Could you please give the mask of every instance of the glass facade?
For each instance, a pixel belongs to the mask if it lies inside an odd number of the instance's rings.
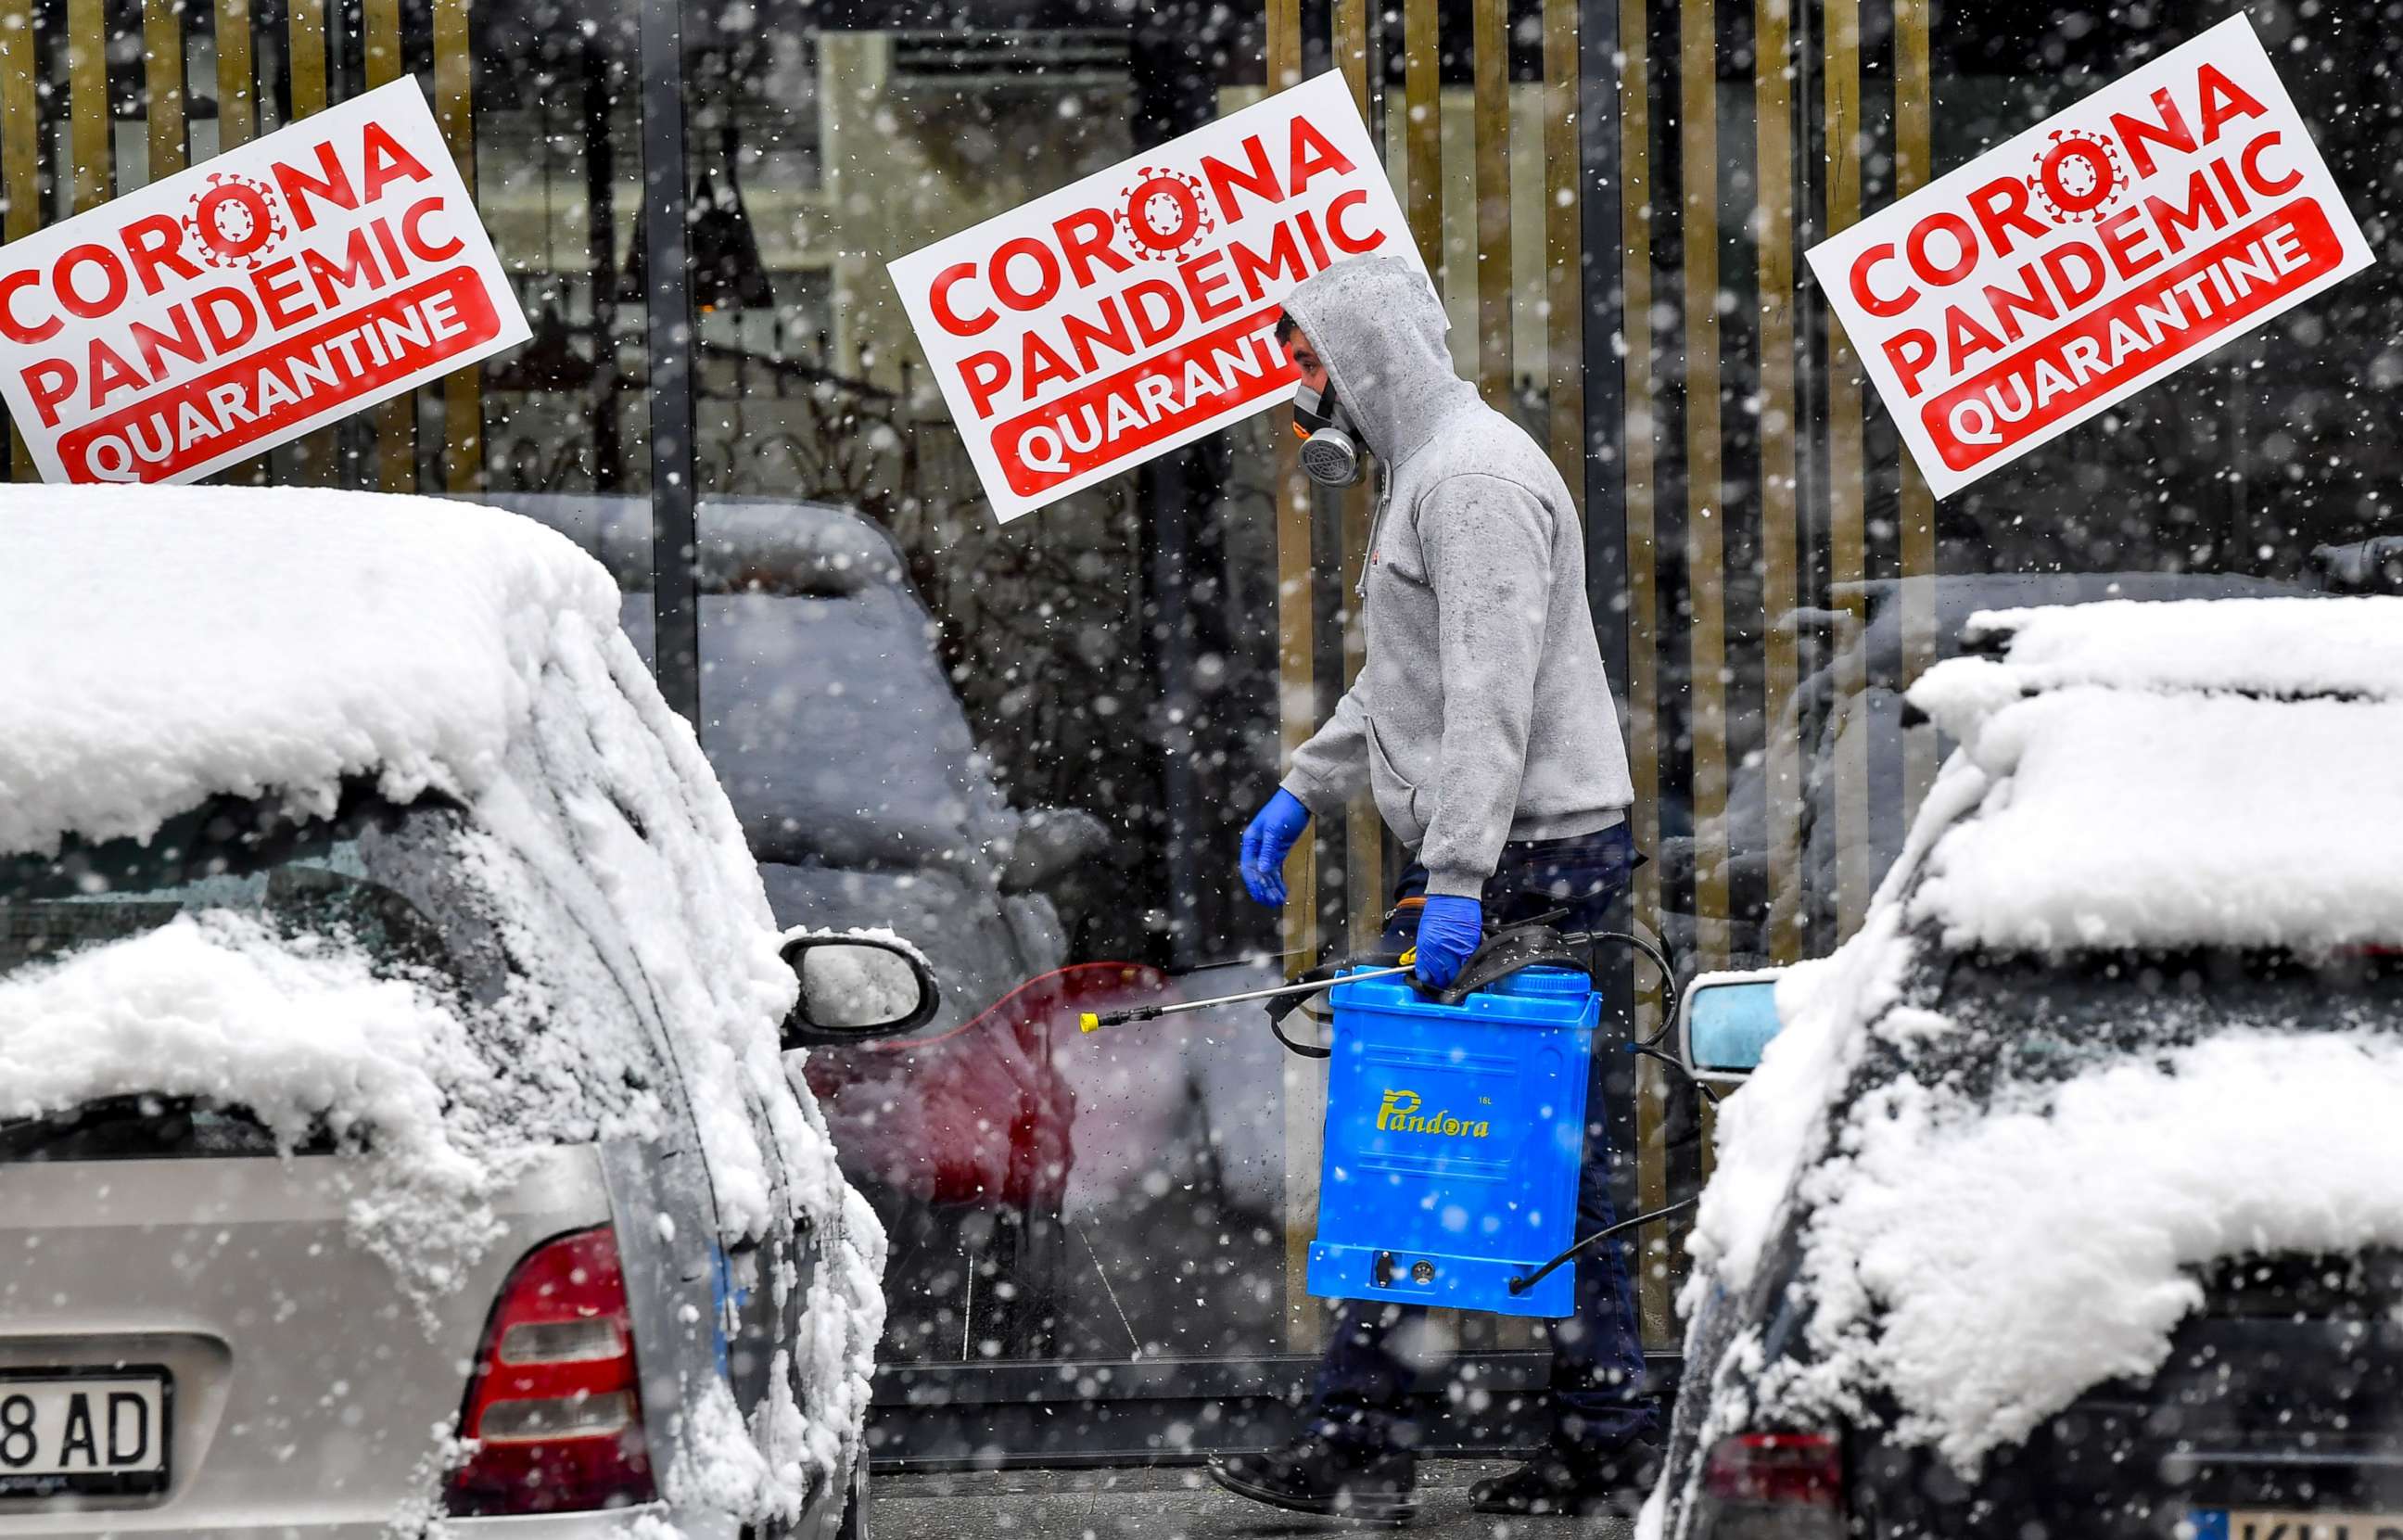
[[[640,1],[0,0],[0,171],[10,238],[409,69],[426,83],[535,328],[531,343],[461,378],[276,451],[229,479],[479,496],[566,529],[619,576],[627,628],[648,654],[689,578],[700,673],[685,708],[733,797],[784,923],[894,927],[934,958],[946,1003],[925,1034],[809,1060],[851,1168],[891,1228],[884,1452],[1119,1451],[1257,1439],[1305,1380],[1324,1314],[1300,1286],[1316,1184],[1316,1079],[1241,1008],[1082,1037],[1077,1011],[1254,987],[1373,929],[1397,856],[1366,810],[1315,832],[1283,921],[1243,900],[1233,860],[1242,826],[1358,662],[1345,574],[1363,546],[1365,500],[1303,491],[1275,412],[1004,527],[992,517],[882,270],[887,261],[1330,67],[1346,72],[1451,311],[1459,367],[1548,446],[1584,501],[1594,606],[1637,770],[1641,922],[1690,969],[1823,954],[1855,924],[1945,747],[1900,697],[1978,609],[2027,603],[2393,588],[2398,554],[2392,399],[2403,382],[2403,291],[2378,266],[1940,504],[1927,494],[1803,270],[1803,249],[2231,13],[2227,4],[1983,7],[1923,0],[1326,0],[1129,7],[1029,0],[740,0],[682,12],[683,166],[662,169]],[[2394,6],[2263,0],[2252,17],[2383,263],[2402,197]],[[1428,1384],[1453,1438],[1498,1439],[1541,1377],[1524,1326],[1451,1320]],[[657,452],[646,175],[683,184],[690,457]],[[1627,1070],[1610,1109],[1627,1213],[1681,1195],[1701,1178],[1701,1117],[1663,1075]],[[1674,1235],[1643,1245],[1646,1341],[1673,1355]],[[677,567],[682,496],[664,496],[660,465],[697,498],[688,573]],[[1649,978],[1619,980],[1638,1033],[1657,1025]]]

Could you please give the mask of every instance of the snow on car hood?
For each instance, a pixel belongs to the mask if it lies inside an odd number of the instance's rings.
[[[49,851],[63,835],[140,837],[211,794],[279,791],[301,809],[330,811],[345,775],[376,772],[392,799],[405,802],[430,785],[465,798],[491,782],[514,726],[522,721],[561,617],[615,629],[618,595],[604,572],[563,538],[523,519],[445,502],[307,489],[182,488],[104,489],[24,486],[10,489],[7,562],[0,562],[0,657],[25,660],[0,693],[0,851]]]

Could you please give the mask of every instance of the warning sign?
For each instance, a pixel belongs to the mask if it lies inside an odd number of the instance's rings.
[[[405,77],[0,249],[0,391],[46,481],[189,481],[525,340],[529,331],[417,83]]]
[[[2250,24],[2241,14],[1807,253],[1812,266],[1934,492],[1948,494],[2368,265],[2368,248]]]
[[[1340,76],[1331,72],[890,264],[889,271],[998,517],[1007,521],[1291,397],[1296,381],[1272,335],[1284,296],[1299,282],[1336,261],[1374,252],[1418,257],[1370,140]]]

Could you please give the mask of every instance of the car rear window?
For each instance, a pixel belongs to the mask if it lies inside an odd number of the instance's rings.
[[[185,911],[229,910],[260,918],[294,934],[343,934],[382,966],[431,974],[479,992],[496,984],[480,926],[448,851],[461,814],[438,799],[399,807],[360,793],[330,819],[298,817],[271,799],[217,798],[164,825],[149,840],[66,841],[55,855],[0,857],[0,974],[158,928]]]
[[[1864,1070],[1872,1084],[1909,1074],[1927,1084],[1941,1080],[1983,1102],[2005,1085],[2063,1081],[2118,1059],[2183,1047],[2229,1030],[2403,1033],[2403,955],[2379,950],[2354,950],[2313,958],[2250,950],[2078,953],[2063,958],[1944,952],[1930,941],[1905,997],[1906,1006],[1931,1009],[1947,1023],[1942,1031],[1881,1031]]]
[[[200,1099],[143,1095],[105,1098],[69,1110],[0,1121],[0,1163],[273,1156],[283,1153],[271,1131],[248,1110]],[[325,1154],[334,1149],[333,1140],[320,1131],[296,1147],[291,1154]]]

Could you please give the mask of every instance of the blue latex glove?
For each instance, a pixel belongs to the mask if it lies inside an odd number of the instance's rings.
[[[1440,989],[1452,983],[1482,939],[1482,908],[1479,899],[1460,895],[1430,895],[1424,899],[1416,937],[1415,978],[1431,987]]]
[[[1247,825],[1242,839],[1241,873],[1249,894],[1257,902],[1269,908],[1283,908],[1288,896],[1283,871],[1286,858],[1311,819],[1309,810],[1296,798],[1281,787]]]

